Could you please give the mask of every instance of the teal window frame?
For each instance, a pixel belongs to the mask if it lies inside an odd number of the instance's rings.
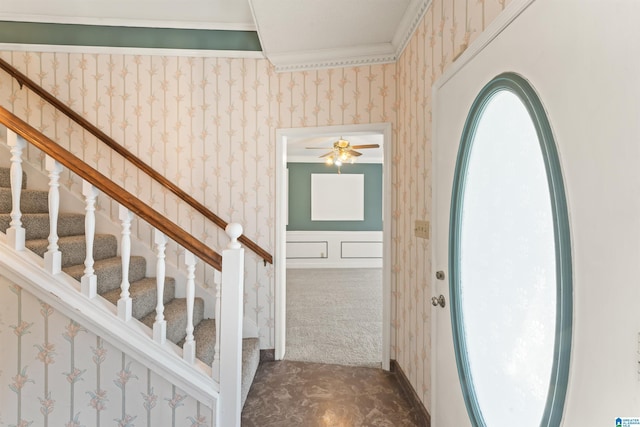
[[[472,145],[481,118],[487,105],[496,93],[506,90],[516,95],[526,108],[535,127],[544,162],[552,209],[555,246],[556,274],[556,316],[554,350],[554,359],[545,408],[540,427],[560,427],[564,406],[569,374],[572,334],[573,294],[571,244],[568,211],[561,166],[552,130],[543,105],[533,87],[520,75],[510,72],[495,76],[479,93],[473,103],[465,123],[457,156],[451,200],[449,244],[449,281],[454,348],[458,373],[468,414],[473,425],[479,427],[486,426],[474,389],[467,352],[461,302],[460,261],[461,228],[465,186]]]

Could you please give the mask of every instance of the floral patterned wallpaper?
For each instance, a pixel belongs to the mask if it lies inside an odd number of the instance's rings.
[[[35,80],[225,219],[243,224],[246,234],[273,254],[275,205],[275,129],[282,128],[387,122],[393,123],[392,193],[393,260],[391,357],[397,360],[428,409],[430,401],[430,349],[431,242],[413,237],[414,219],[431,219],[431,86],[449,64],[475,39],[504,8],[509,0],[434,0],[398,62],[390,64],[284,73],[276,73],[268,60],[231,58],[204,58],[68,53],[0,52],[0,56]],[[143,199],[214,248],[224,248],[228,239],[178,200],[153,185],[147,177],[134,170],[91,137],[3,75],[0,79],[0,103]],[[258,323],[262,348],[274,348],[274,271],[248,252],[245,267],[245,312]],[[152,234],[148,226],[137,222],[132,229],[138,237],[151,244]],[[64,176],[62,183],[78,193],[82,185],[75,176]],[[100,198],[99,206],[117,219],[117,207]],[[206,286],[213,276],[199,267],[199,276]],[[177,247],[167,253],[180,263]],[[30,150],[31,161],[39,161],[39,153]]]
[[[413,228],[416,219],[431,219],[431,138],[432,86],[447,68],[506,6],[509,0],[434,0],[397,63],[397,116],[393,163],[393,263],[392,353],[429,410],[431,398],[430,388],[431,376],[431,286],[434,274],[431,269],[431,241],[414,237]]]
[[[42,426],[46,427],[117,426],[122,427],[145,426],[178,426],[201,427],[214,425],[213,411],[184,393],[166,380],[127,356],[99,337],[18,286],[0,276],[0,339],[3,343],[0,352],[0,425],[11,427]]]

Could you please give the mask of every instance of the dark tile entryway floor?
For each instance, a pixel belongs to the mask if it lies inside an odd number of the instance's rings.
[[[346,427],[369,426],[384,427],[419,426],[417,412],[410,405],[393,374],[379,369],[287,361],[262,362],[257,372],[242,413],[242,427]]]

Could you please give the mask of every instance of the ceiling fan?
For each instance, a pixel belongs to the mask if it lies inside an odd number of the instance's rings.
[[[379,148],[379,144],[372,144],[356,145],[352,146],[347,140],[341,138],[334,142],[330,151],[320,156],[320,158],[327,157],[326,164],[334,164],[339,167],[345,162],[349,162],[354,163],[356,157],[360,156],[363,154],[355,150],[374,148]],[[308,149],[327,149],[327,147],[305,147]]]

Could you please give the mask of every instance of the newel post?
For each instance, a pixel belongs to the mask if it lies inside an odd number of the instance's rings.
[[[219,422],[215,425],[240,427],[242,406],[241,403],[242,332],[244,281],[244,251],[237,239],[242,235],[242,226],[238,224],[229,224],[225,230],[231,240],[222,254],[222,300],[220,318],[217,327],[220,332],[220,399],[217,412]]]

